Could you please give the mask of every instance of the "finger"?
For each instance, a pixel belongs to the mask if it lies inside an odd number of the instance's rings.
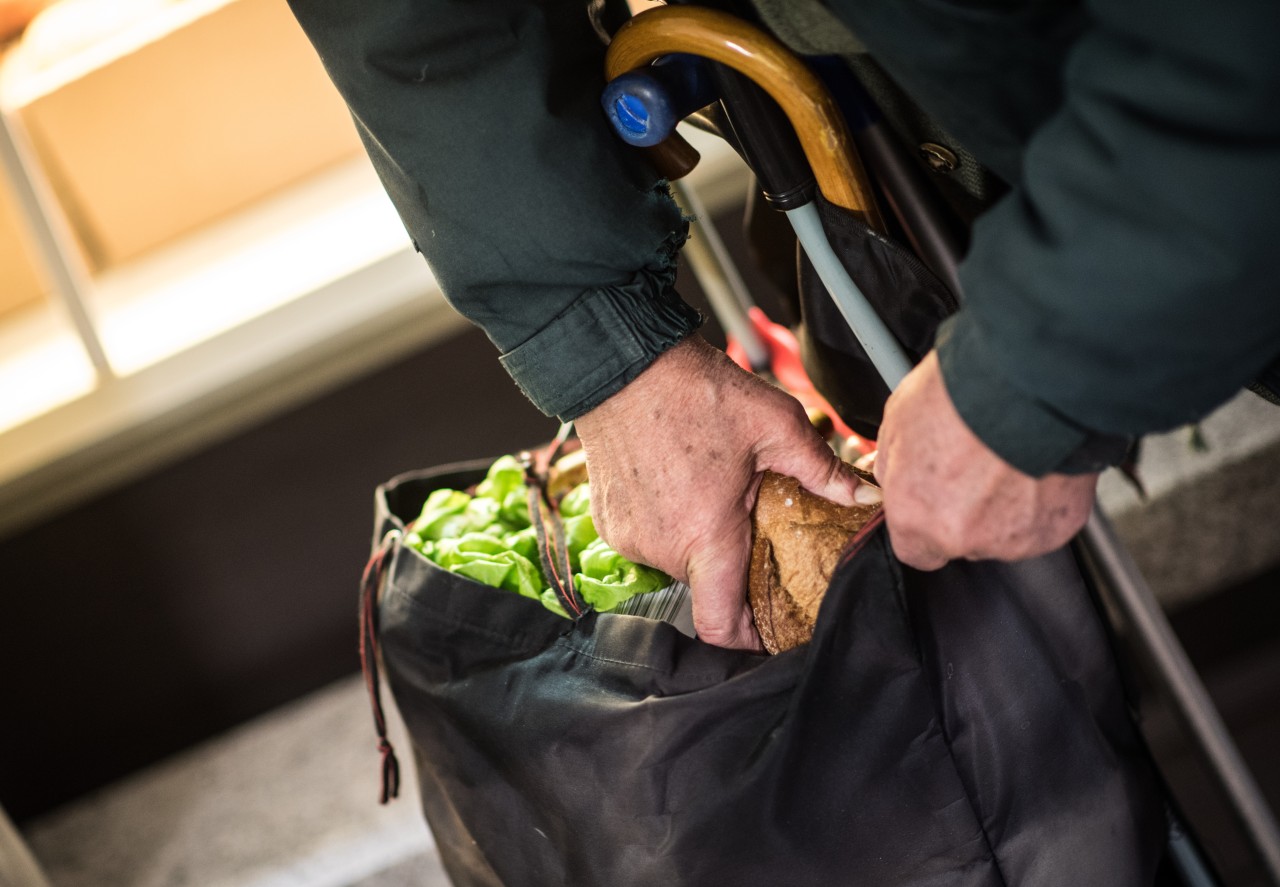
[[[874,474],[879,450],[873,450],[861,456],[853,463],[855,468],[866,472],[870,474]]]
[[[764,649],[759,633],[755,625],[753,614],[745,599],[740,603],[727,626],[707,625],[699,620],[699,612],[695,597],[694,614],[694,627],[697,638],[712,645],[726,648],[758,652]]]
[[[933,571],[941,568],[949,562],[949,558],[935,549],[925,546],[915,545],[911,543],[901,544],[895,541],[892,545],[895,555],[902,563],[921,571]]]
[[[873,453],[871,463],[868,469],[882,487],[886,485],[889,472],[890,454],[885,446],[882,443]]]
[[[865,481],[860,481],[854,492],[854,500],[857,504],[867,506],[883,503],[883,494],[881,489],[877,486]]]
[[[895,528],[891,511],[887,515],[891,548],[899,561],[907,565],[922,571],[933,571],[945,566],[949,561],[948,555],[933,541],[924,534],[907,528]]]
[[[698,550],[690,559],[688,573],[693,600],[694,627],[699,639],[716,646],[738,649],[760,650],[762,645],[746,600],[746,583],[750,552],[750,532],[734,533],[734,538],[726,544]]]
[[[858,478],[849,465],[839,459],[820,438],[806,434],[801,439],[779,447],[774,447],[761,454],[758,467],[762,470],[769,470],[795,478],[807,491],[840,505],[849,506],[856,502],[855,493],[859,485]]]

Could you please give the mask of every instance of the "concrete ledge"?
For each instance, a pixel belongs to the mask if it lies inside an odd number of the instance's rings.
[[[1148,438],[1144,443],[1139,468],[1149,496],[1145,503],[1115,471],[1104,475],[1099,490],[1100,501],[1161,602],[1169,608],[1209,595],[1280,565],[1280,408],[1246,391],[1228,403],[1200,424],[1205,450],[1194,448],[1189,428]]]
[[[400,798],[383,808],[377,803],[379,759],[364,685],[358,676],[343,681],[31,823],[24,835],[54,887],[97,887],[108,884],[155,887],[388,887],[410,881],[421,887],[448,887],[430,835],[421,814],[409,745],[395,711],[387,712],[405,773]]]

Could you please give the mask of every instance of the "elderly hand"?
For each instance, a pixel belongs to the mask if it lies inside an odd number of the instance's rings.
[[[906,378],[888,401],[879,438],[874,472],[883,489],[885,514],[896,556],[906,564],[925,570],[937,569],[953,558],[1015,560],[1036,556],[1064,545],[1086,522],[1095,497],[1098,474],[1075,475],[1051,474],[1036,479],[1020,472],[991,451],[969,429],[956,410],[944,386],[936,353],[932,352]]]
[[[693,335],[666,352],[628,386],[574,423],[586,452],[592,487],[592,511],[599,533],[625,557],[657,567],[692,586],[695,627],[701,639],[715,645],[747,649],[761,648],[745,596],[751,542],[750,515],[764,470],[795,476],[809,491],[844,505],[853,502],[858,481],[813,429],[797,400],[741,369],[699,337]]]

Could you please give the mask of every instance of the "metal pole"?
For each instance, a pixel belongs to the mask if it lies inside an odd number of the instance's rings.
[[[1157,675],[1172,702],[1176,714],[1190,730],[1227,794],[1227,800],[1274,885],[1280,885],[1280,830],[1275,819],[1204,686],[1146,582],[1105,515],[1096,505],[1083,532],[1083,540],[1114,592],[1115,602],[1132,629],[1136,647],[1154,662]]]
[[[749,319],[748,312],[754,301],[695,190],[678,181],[672,183],[672,189],[678,203],[688,216],[692,216],[691,234],[682,251],[725,332],[741,344],[753,369],[764,370],[770,365],[770,355]]]
[[[890,390],[895,390],[912,368],[912,361],[835,254],[814,203],[808,204],[786,211],[786,215],[815,270],[854,335]]]
[[[34,245],[53,291],[65,310],[78,334],[101,383],[115,377],[84,299],[92,288],[91,276],[80,257],[72,231],[35,156],[26,133],[18,117],[0,108],[0,165],[11,184]]]

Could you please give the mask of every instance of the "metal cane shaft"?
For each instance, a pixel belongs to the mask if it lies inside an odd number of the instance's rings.
[[[1096,506],[1083,532],[1083,539],[1113,589],[1115,601],[1132,630],[1134,640],[1142,654],[1150,658],[1176,712],[1198,742],[1207,762],[1225,789],[1229,803],[1274,884],[1280,885],[1280,830],[1266,802],[1206,690],[1144,578],[1103,513]]]
[[[895,389],[912,368],[911,360],[834,253],[827,238],[815,206],[810,204],[785,213],[799,240],[819,276],[853,333],[880,375],[891,390]]]

